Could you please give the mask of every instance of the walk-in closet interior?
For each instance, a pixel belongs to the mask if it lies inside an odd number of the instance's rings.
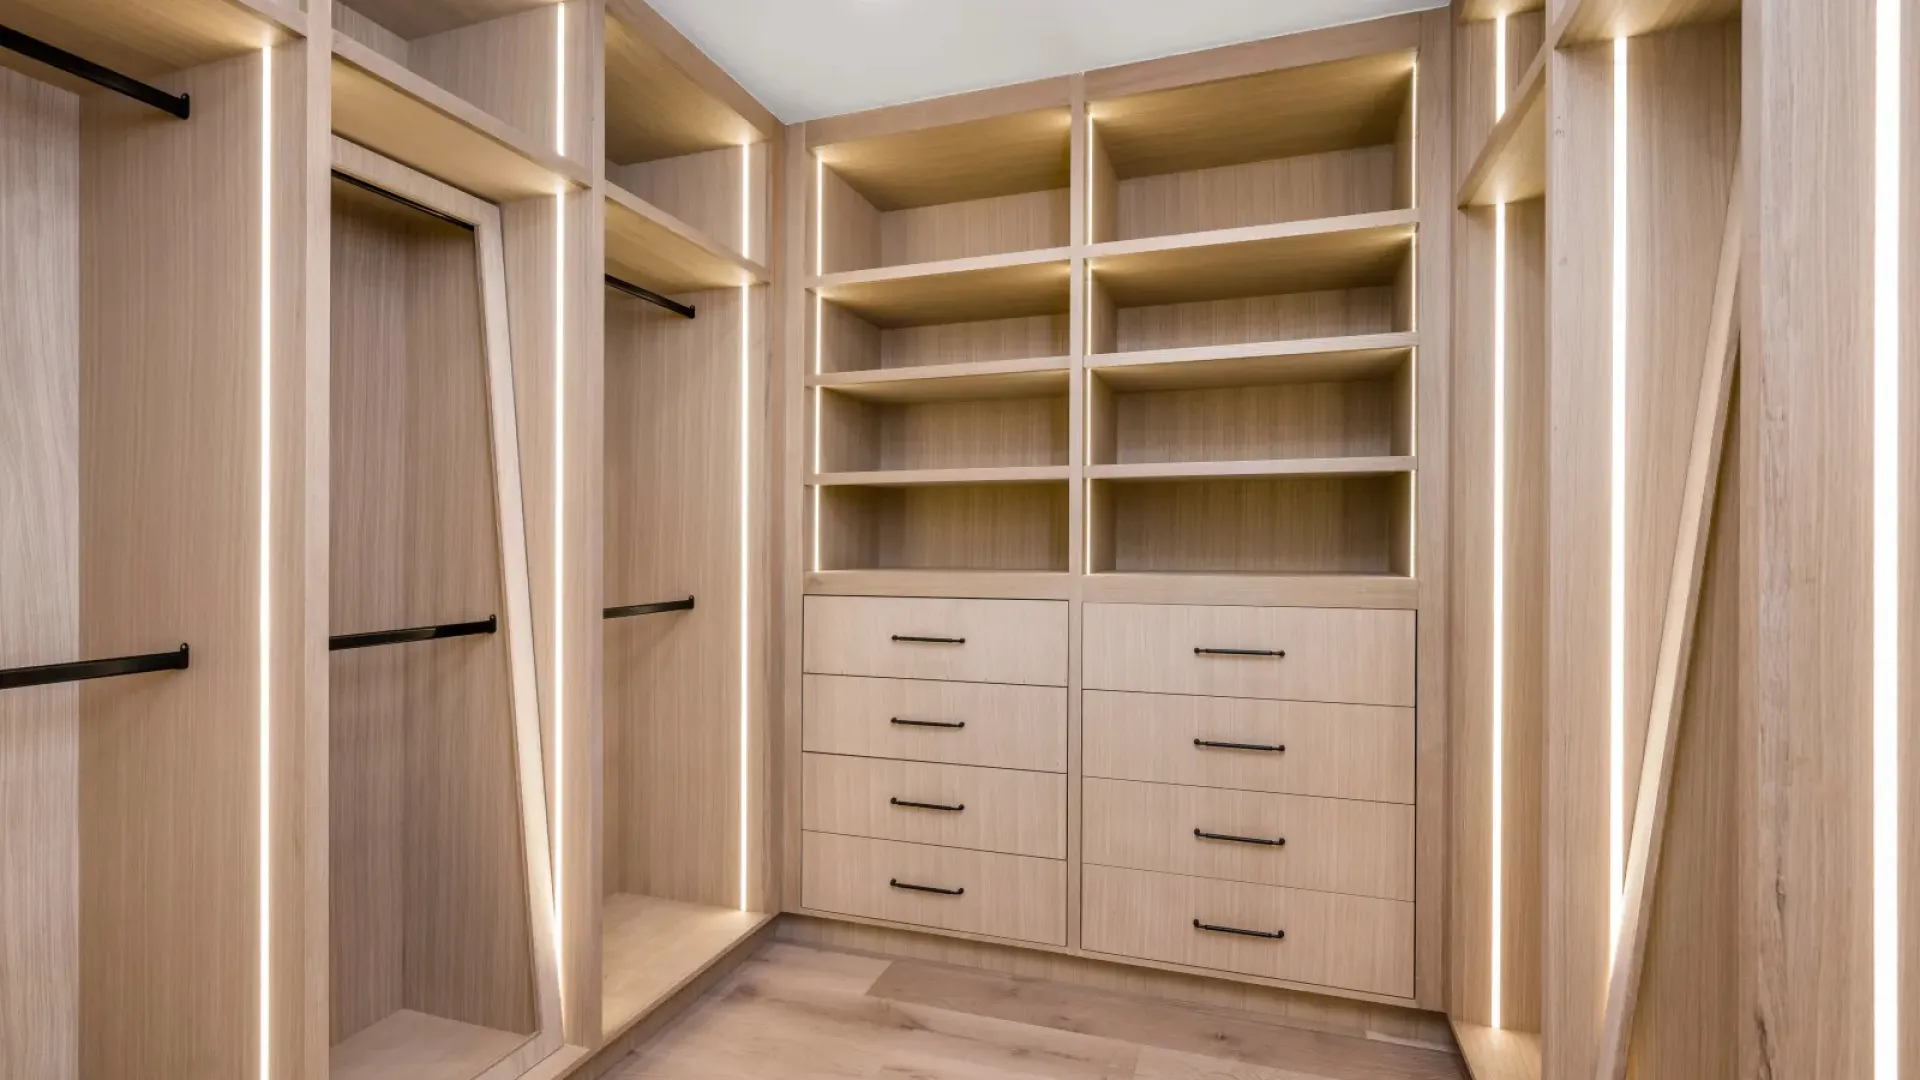
[[[1920,1076],[1917,709],[1920,428],[1920,0],[1310,0],[1284,5],[1073,4],[913,0],[0,0],[0,1080],[599,1080],[1102,1077],[1117,1080],[1708,1080]]]

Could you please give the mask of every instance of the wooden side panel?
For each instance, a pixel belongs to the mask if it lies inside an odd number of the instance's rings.
[[[611,890],[721,906],[736,906],[741,896],[738,859],[742,635],[741,524],[740,520],[742,303],[750,303],[749,353],[764,356],[764,288],[747,295],[731,289],[694,295],[699,317],[691,322],[622,296],[608,299],[606,530],[605,582],[609,603],[636,603],[693,594],[699,605],[691,612],[610,623],[606,628],[607,870]]]
[[[564,26],[567,37],[565,59],[574,81],[570,97],[579,93],[578,75],[600,64],[597,35],[603,20],[599,0],[566,0],[533,6],[524,11],[410,40],[406,60],[412,69],[530,137],[534,146],[552,149],[580,165],[591,164],[591,133],[597,117],[574,101],[566,110],[556,109],[556,37]],[[559,130],[564,112],[565,132]]]
[[[0,577],[9,597],[0,607],[0,668],[80,660],[79,530],[80,382],[80,105],[74,95],[13,71],[0,73],[0,236],[0,365],[0,495]],[[0,820],[7,822],[0,848],[0,1014],[0,1074],[78,1080],[80,1051],[78,890],[79,690],[59,685],[0,692]]]
[[[747,148],[729,147],[609,169],[608,179],[676,217],[708,237],[756,262],[764,262],[768,237],[766,151],[764,145]],[[747,186],[743,189],[741,173],[743,153],[749,154]],[[743,227],[743,197],[746,201],[747,222]]]

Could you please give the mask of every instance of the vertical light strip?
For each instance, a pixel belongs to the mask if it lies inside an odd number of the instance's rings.
[[[1419,129],[1419,64],[1416,58],[1410,75],[1408,192],[1410,205],[1419,206],[1418,179]],[[1417,473],[1405,476],[1408,511],[1407,540],[1408,545],[1406,566],[1409,577],[1418,577],[1419,522],[1420,512],[1418,477]],[[1418,461],[1419,417],[1418,402],[1420,350],[1416,347],[1410,355],[1409,390],[1409,450]],[[1409,277],[1409,317],[1411,329],[1417,331],[1419,327],[1420,269],[1420,232],[1416,229],[1412,237],[1409,255],[1411,262]]]
[[[269,45],[261,50],[260,210],[259,294],[260,316],[259,363],[260,397],[258,623],[259,880],[258,885],[259,1077],[268,1080],[272,1075],[272,832],[272,636],[273,316],[273,143],[274,139],[273,52]]]
[[[1492,478],[1491,699],[1490,704],[1491,780],[1490,805],[1489,1003],[1490,1027],[1503,1027],[1504,909],[1504,717],[1505,579],[1506,300],[1507,284],[1506,204],[1495,206],[1492,342],[1492,407],[1493,449]],[[1494,114],[1496,122],[1503,117],[1507,106],[1507,16],[1503,14],[1496,19],[1495,97]]]
[[[1610,549],[1609,627],[1610,685],[1608,840],[1609,957],[1621,923],[1625,851],[1625,595],[1627,352],[1627,168],[1628,38],[1618,37],[1613,43],[1612,208],[1612,283]]]
[[[553,511],[554,583],[553,647],[554,815],[553,889],[555,954],[563,1012],[566,1004],[565,896],[566,882],[566,720],[565,713],[566,559],[565,507],[566,501],[567,291],[567,185],[563,179],[555,192],[554,311],[554,452]],[[555,64],[556,72],[555,99],[556,150],[564,157],[566,145],[566,2],[556,4]]]
[[[750,516],[752,470],[751,465],[751,322],[752,282],[744,282],[740,288],[739,367],[740,387],[739,418],[740,489],[739,564],[739,716],[738,720],[739,910],[749,910],[749,836],[750,674],[752,659],[750,626],[752,582]],[[742,255],[746,254],[750,234],[751,200],[750,191],[751,145],[743,145],[741,173],[741,227]]]
[[[823,274],[825,241],[824,230],[824,161],[816,155],[814,244],[815,248],[815,276]],[[815,572],[821,571],[822,495],[820,486],[816,482],[812,487],[812,567]],[[823,392],[817,385],[814,390],[813,429],[813,473],[817,476],[821,467],[822,416]],[[823,373],[823,302],[817,287],[814,292],[814,374]]]
[[[1899,710],[1901,582],[1900,552],[1900,325],[1902,0],[1877,0],[1875,71],[1873,389],[1872,558],[1873,597],[1872,752],[1872,1039],[1874,1080],[1894,1080],[1899,1074],[1899,984],[1901,956],[1899,914]]]

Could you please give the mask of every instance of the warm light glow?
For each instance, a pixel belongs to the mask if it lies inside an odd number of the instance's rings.
[[[739,483],[740,495],[739,558],[739,659],[738,808],[739,910],[749,910],[749,768],[750,742],[751,596],[752,592],[750,515],[752,470],[751,465],[751,328],[752,282],[745,283],[740,288],[739,367],[740,391]],[[746,254],[750,229],[751,207],[750,187],[751,145],[742,145],[741,208],[742,255]]]
[[[816,173],[814,193],[816,216],[814,232],[816,277],[823,273],[825,237],[824,232],[824,162],[816,155]],[[815,572],[821,571],[821,521],[822,491],[816,482],[811,491],[812,513],[812,567]],[[813,425],[813,473],[817,476],[821,467],[822,413],[823,391],[816,385],[814,394]],[[817,375],[823,372],[823,301],[817,289],[814,293],[814,371]]]
[[[1501,1028],[1503,1006],[1504,794],[1505,504],[1506,468],[1506,338],[1507,246],[1506,205],[1495,206],[1492,360],[1492,561],[1491,706],[1490,1027]]]
[[[1496,20],[1495,95],[1495,105],[1494,116],[1496,121],[1503,117],[1507,108],[1508,81],[1507,70],[1507,15],[1503,13]]]
[[[552,724],[554,749],[553,888],[555,954],[563,1011],[566,991],[565,909],[566,883],[566,719],[565,714],[566,560],[565,506],[566,502],[567,291],[567,188],[563,181],[555,195],[554,325],[554,473],[553,496],[554,596],[552,681],[553,685]],[[556,4],[556,75],[555,94],[556,150],[564,156],[566,148],[566,2]]]
[[[1094,157],[1095,124],[1091,108],[1087,110],[1086,126],[1085,152],[1087,201],[1086,208],[1086,243],[1094,243],[1100,239],[1094,235],[1095,215],[1095,207],[1098,197],[1094,189],[1094,178],[1095,174]]]
[[[566,11],[567,2],[556,3],[555,68],[556,74],[555,97],[556,152],[564,158],[567,153],[567,113],[566,109],[567,63],[566,39],[567,35]]]
[[[1609,942],[1617,939],[1622,911],[1625,852],[1625,605],[1627,322],[1627,75],[1627,38],[1614,40],[1613,134],[1611,431],[1610,536],[1610,687],[1608,840]]]
[[[1899,898],[1899,712],[1901,581],[1900,552],[1900,414],[1901,74],[1901,0],[1878,0],[1876,12],[1874,193],[1872,565],[1873,588],[1872,703],[1872,1035],[1874,1080],[1894,1080],[1899,1074],[1899,987],[1901,952]]]
[[[260,324],[259,355],[260,396],[258,622],[258,777],[259,879],[258,883],[259,1075],[262,1080],[272,1077],[272,874],[271,851],[272,823],[272,632],[273,320],[273,235],[272,178],[274,133],[273,52],[270,46],[262,49],[259,215],[260,219],[259,286]]]
[[[751,143],[742,145],[741,182],[740,198],[741,203],[740,238],[740,254],[747,259],[753,259],[751,240],[752,207],[751,178],[753,147]]]
[[[815,226],[815,245],[816,249],[815,276],[824,275],[824,249],[825,245],[824,226],[824,205],[826,197],[824,185],[824,161],[816,155],[816,173],[815,196],[816,217]]]

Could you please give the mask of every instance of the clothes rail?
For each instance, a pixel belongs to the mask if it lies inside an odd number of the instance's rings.
[[[70,663],[6,669],[0,669],[0,690],[73,682],[167,670],[184,670],[189,667],[190,649],[184,642],[176,651]]]
[[[689,596],[683,599],[626,606],[605,608],[602,616],[609,620],[676,611],[693,610],[695,606],[695,597]]]
[[[674,301],[654,291],[628,282],[610,274],[605,276],[606,285],[619,291],[672,312],[688,319],[693,319],[697,316],[695,306],[687,305]]]
[[[185,94],[175,95],[5,26],[0,26],[0,49],[4,49],[106,88],[181,119],[187,119],[190,114],[190,97]]]
[[[492,634],[497,632],[497,616],[490,616],[482,621],[455,623],[395,630],[332,636],[329,641],[330,651],[341,651],[380,646],[468,636]]]

